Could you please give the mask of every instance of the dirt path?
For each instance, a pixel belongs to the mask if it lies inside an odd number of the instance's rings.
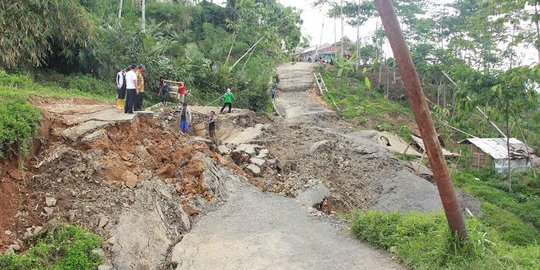
[[[252,185],[230,180],[227,184],[230,196],[226,203],[217,210],[208,214],[196,223],[193,228],[173,250],[172,261],[178,263],[177,269],[402,269],[402,267],[386,255],[367,246],[354,239],[328,218],[309,215],[306,208],[295,200],[270,193],[263,193]]]
[[[0,203],[7,217],[0,222],[2,246],[18,244],[24,251],[49,223],[60,220],[80,226],[99,234],[104,240],[105,263],[101,269],[402,269],[400,265],[383,252],[374,249],[352,238],[335,214],[348,212],[354,209],[370,209],[412,211],[432,211],[441,209],[435,186],[416,174],[411,166],[395,157],[377,131],[359,131],[340,119],[324,106],[314,90],[313,64],[283,64],[278,69],[281,81],[275,105],[283,117],[271,117],[265,114],[236,109],[232,113],[218,116],[218,135],[223,144],[217,146],[206,138],[182,134],[178,129],[179,115],[171,108],[158,107],[155,112],[143,112],[136,115],[126,115],[107,104],[90,101],[45,100],[37,105],[44,111],[44,117],[32,156],[26,162],[24,175],[19,174],[18,166],[12,166],[0,173],[0,196]],[[196,121],[204,121],[212,107],[191,107]],[[19,201],[16,182],[22,184],[25,196]]]
[[[237,181],[226,182],[229,197],[219,209],[202,216],[193,226],[191,231],[184,236],[182,241],[173,248],[171,259],[177,265],[177,269],[367,269],[402,269],[401,265],[392,260],[388,255],[376,250],[352,238],[336,220],[326,216],[312,207],[314,203],[319,203],[326,195],[324,186],[320,190],[315,187],[299,196],[296,200],[270,193],[264,193],[252,185]],[[290,125],[310,123],[312,125],[319,123],[333,127],[337,124],[323,119],[332,118],[333,113],[328,110],[307,91],[313,86],[312,73],[313,65],[299,63],[295,65],[283,65],[278,70],[280,77],[280,92],[276,104],[281,114],[285,116],[285,122]],[[301,140],[293,131],[287,129],[283,135]],[[265,130],[280,129],[277,123]],[[277,145],[286,146],[278,141]]]

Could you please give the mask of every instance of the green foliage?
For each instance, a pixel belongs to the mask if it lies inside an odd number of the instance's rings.
[[[113,82],[106,82],[87,75],[69,75],[67,76],[51,71],[47,72],[41,72],[34,74],[35,80],[38,83],[43,86],[58,87],[69,89],[75,89],[81,92],[90,94],[98,96],[109,97],[112,99],[116,94],[116,88]]]
[[[45,238],[41,239],[23,255],[16,255],[13,253],[0,254],[0,269],[13,270],[47,269],[52,270],[70,270],[74,269],[83,270],[94,270],[102,261],[102,257],[90,251],[101,246],[101,240],[99,236],[72,225],[60,225],[51,229],[47,234]]]
[[[39,81],[43,80],[43,83],[37,83],[30,75],[14,74],[9,74],[0,69],[0,95],[15,95],[19,97],[23,100],[36,97],[72,98],[80,97],[85,98],[90,98],[102,100],[110,100],[116,95],[114,83],[108,83],[97,80],[89,76],[83,75],[78,75],[66,76],[55,73],[36,74],[36,80]]]
[[[465,242],[460,241],[450,235],[445,216],[441,213],[405,213],[368,211],[364,213],[356,212],[350,217],[351,225],[350,231],[354,236],[380,248],[387,250],[394,245],[397,249],[396,254],[399,259],[412,269],[534,269],[540,262],[539,245],[514,246],[498,238],[498,231],[484,227],[481,221],[475,218],[466,220],[469,233],[469,240]]]
[[[342,73],[342,77],[333,75],[338,73],[334,67],[321,67],[319,69],[328,89],[328,91],[324,98],[332,107],[334,102],[337,107],[337,113],[344,118],[349,120],[357,124],[380,130],[391,131],[403,135],[404,139],[409,140],[410,130],[406,127],[406,123],[400,122],[400,119],[412,119],[412,114],[410,109],[398,103],[387,100],[383,95],[370,89],[371,84],[367,76],[369,72],[368,70],[356,71],[352,68]]]
[[[3,87],[0,87],[0,159],[7,155],[11,155],[18,156],[26,152],[27,142],[33,137],[41,119],[41,114],[38,109],[25,103],[24,98],[19,94],[3,91]]]
[[[501,175],[497,174],[494,170],[485,170],[465,169],[454,174],[454,183],[464,191],[478,197],[483,201],[482,207],[485,212],[483,219],[494,227],[499,228],[503,239],[515,244],[526,243],[537,243],[540,239],[540,189],[539,185],[540,181],[540,176],[533,177],[531,172],[518,174],[514,177],[513,184],[513,191],[509,192],[507,187],[504,183]]]
[[[77,0],[41,0],[27,1],[8,0],[0,2],[0,29],[2,29],[2,39],[0,39],[0,68],[13,68],[29,66],[41,66],[50,55],[61,62],[67,63],[78,62],[86,58],[86,54],[89,44],[95,41],[96,28],[93,21],[89,15],[80,5]]]
[[[56,73],[40,74],[40,79],[46,80],[47,84],[41,84],[37,83],[27,75],[13,74],[8,74],[4,71],[0,69],[0,159],[7,156],[24,156],[26,152],[28,143],[33,137],[39,125],[41,117],[41,113],[39,109],[27,103],[27,99],[41,97],[54,97],[67,98],[84,97],[98,99],[107,99],[111,100],[114,95],[114,84],[102,82],[88,76],[74,75],[66,77]]]

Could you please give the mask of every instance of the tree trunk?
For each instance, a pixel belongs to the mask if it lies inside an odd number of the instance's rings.
[[[443,82],[443,107],[446,108],[446,104],[447,102],[446,97],[447,95],[446,90],[446,86]]]
[[[510,132],[509,121],[510,123],[509,114],[509,101],[507,101],[505,110],[506,109],[505,113],[506,121],[506,133],[507,145],[508,165],[508,173],[507,178],[509,187],[509,191],[512,192],[511,167],[511,160],[510,141]]]
[[[122,16],[123,0],[120,0],[119,6],[118,17],[118,21],[120,24],[120,20]]]
[[[334,46],[337,46],[337,31],[336,18],[334,18]],[[337,51],[335,52],[336,54],[337,56]]]
[[[358,15],[357,28],[357,34],[356,43],[357,61],[358,70],[361,64],[360,49],[360,35],[359,37],[360,31],[360,18],[359,20],[360,12],[360,8],[361,0],[358,0],[357,17]]]
[[[145,4],[146,0],[142,0],[142,31],[145,32]]]
[[[233,42],[231,44],[227,57],[226,61],[227,63],[230,58],[230,56],[232,52],[233,47],[235,43],[236,37],[236,33],[234,33],[233,36]]]
[[[536,1],[535,4],[535,12],[534,21],[536,28],[537,33],[536,44],[536,48],[538,52],[539,63],[540,61],[540,30],[539,19],[538,2],[540,1]]]
[[[341,52],[340,52],[342,59],[344,56],[344,24],[343,7],[343,0],[341,0],[340,5],[340,9],[341,27],[341,47],[340,45]]]
[[[519,123],[519,119],[513,113],[513,117],[520,132],[523,142],[524,143],[526,147],[525,147],[527,155],[528,159],[529,157],[529,162],[531,165],[531,170],[534,178],[535,177],[536,177],[534,166],[532,163],[532,159],[531,154],[527,145],[527,142],[526,137],[520,124]]]

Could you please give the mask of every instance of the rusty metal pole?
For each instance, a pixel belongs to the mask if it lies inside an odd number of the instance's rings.
[[[407,46],[396,15],[390,0],[375,0],[375,3],[394,54],[396,60],[415,115],[416,121],[422,136],[431,166],[448,223],[451,232],[458,235],[462,239],[468,239],[467,232],[447,166],[442,151],[421,84]]]

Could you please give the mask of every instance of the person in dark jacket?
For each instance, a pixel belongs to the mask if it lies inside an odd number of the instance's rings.
[[[119,110],[124,110],[125,103],[126,89],[126,69],[122,69],[121,71],[117,73],[116,78],[117,97],[116,106]]]
[[[167,105],[168,99],[169,101],[169,95],[170,88],[167,82],[163,82],[162,86],[161,86],[159,95],[160,99],[160,101],[162,104],[163,105]]]

